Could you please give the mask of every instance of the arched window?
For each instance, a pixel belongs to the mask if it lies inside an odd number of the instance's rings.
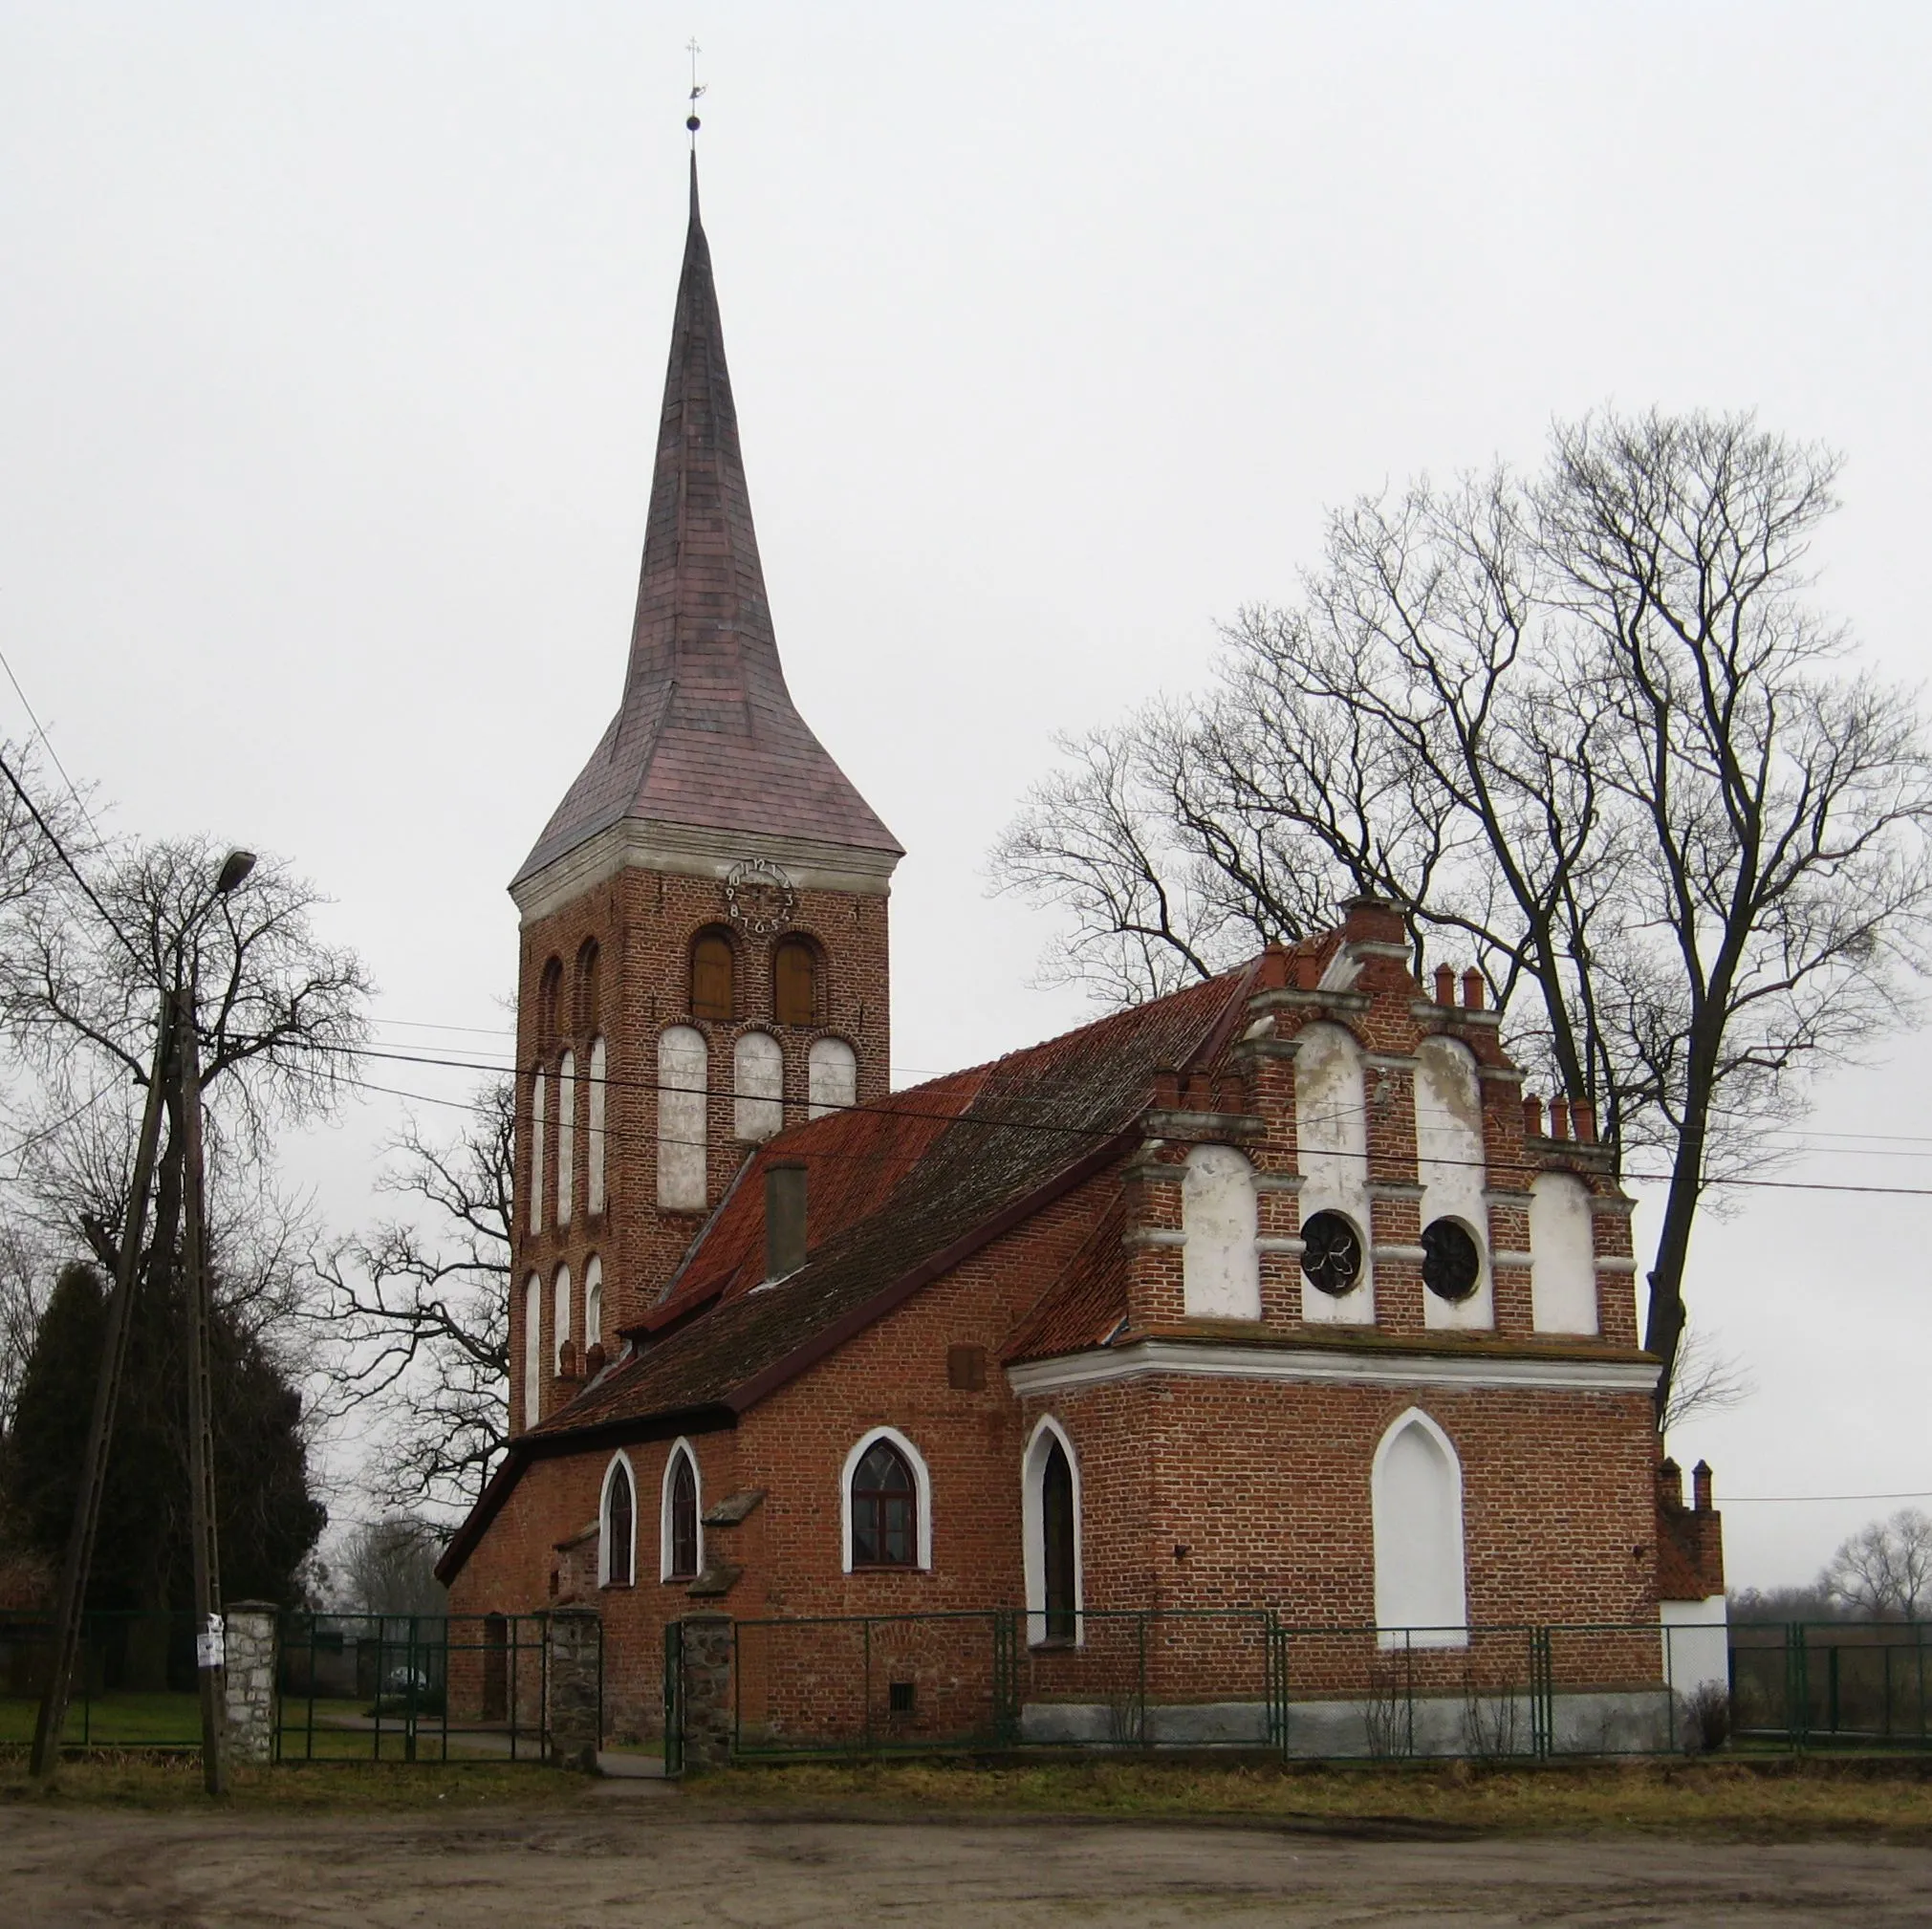
[[[589,1061],[588,1117],[588,1210],[593,1217],[601,1214],[606,1205],[605,1118],[607,1081],[607,1051],[605,1039],[600,1035],[592,1039]]]
[[[568,1265],[558,1265],[554,1281],[554,1313],[553,1356],[555,1371],[562,1373],[564,1365],[564,1350],[571,1337],[572,1314],[572,1280]]]
[[[1531,1258],[1532,1324],[1537,1332],[1593,1335],[1599,1332],[1594,1239],[1589,1190],[1580,1180],[1568,1173],[1545,1172],[1532,1181],[1529,1219]]]
[[[702,1210],[707,1202],[706,1148],[708,1053],[704,1035],[691,1026],[674,1026],[662,1033],[659,1043],[658,1143],[658,1202],[662,1208],[672,1210]]]
[[[1364,1232],[1370,1225],[1367,1161],[1367,1120],[1361,1049],[1352,1034],[1336,1024],[1317,1021],[1295,1033],[1294,1081],[1298,1165],[1304,1181],[1298,1202],[1304,1224],[1302,1317],[1309,1321],[1373,1322],[1372,1264]]]
[[[546,1051],[554,1047],[559,1035],[562,976],[562,965],[559,959],[554,956],[544,965],[539,982],[537,1006],[538,1042],[539,1048]]]
[[[862,1437],[850,1451],[842,1473],[846,1571],[866,1568],[930,1569],[931,1563],[930,1483],[924,1461],[909,1441],[895,1429],[880,1426]]]
[[[661,1500],[662,1523],[661,1578],[666,1582],[695,1579],[703,1567],[701,1487],[696,1457],[688,1442],[682,1439],[674,1444],[666,1462]]]
[[[766,1031],[749,1031],[739,1038],[734,1049],[734,1136],[742,1141],[760,1142],[777,1133],[783,1125],[783,1051],[777,1040]]]
[[[547,1106],[547,1081],[543,1067],[539,1065],[532,1070],[531,1095],[531,1133],[529,1172],[530,1193],[529,1224],[532,1233],[542,1231],[544,1222]]]
[[[1467,1646],[1461,1469],[1455,1451],[1442,1428],[1420,1410],[1411,1409],[1393,1423],[1377,1449],[1371,1472],[1376,1614],[1380,1645],[1386,1648]]]
[[[1080,1621],[1081,1589],[1078,1468],[1071,1442],[1058,1421],[1048,1416],[1037,1423],[1023,1462],[1024,1579],[1028,1611],[1028,1636],[1030,1643],[1076,1643],[1084,1637]]]
[[[567,1050],[561,1056],[558,1074],[556,1221],[559,1226],[568,1225],[572,1218],[574,1199],[575,1117],[576,1079],[575,1054]]]
[[[817,962],[814,947],[803,940],[790,939],[776,945],[772,959],[773,1020],[782,1025],[808,1027],[817,1023]]]
[[[575,960],[575,1030],[580,1033],[597,1031],[600,1026],[599,947],[594,938],[587,938],[580,946]]]
[[[696,1019],[728,1024],[735,1016],[735,954],[731,939],[722,931],[713,930],[701,933],[693,943],[691,956],[690,1011]]]
[[[584,1297],[585,1301],[584,1342],[587,1355],[591,1347],[601,1344],[602,1327],[603,1290],[600,1258],[593,1253],[586,1261]]]
[[[1184,1311],[1191,1315],[1245,1319],[1261,1318],[1255,1185],[1251,1163],[1239,1149],[1220,1144],[1200,1144],[1189,1151],[1183,1186],[1183,1275]]]
[[[1493,1325],[1493,1295],[1487,1251],[1486,1156],[1481,1095],[1476,1061],[1467,1047],[1453,1039],[1430,1036],[1418,1047],[1414,1095],[1419,1179],[1424,1188],[1422,1205],[1425,1324],[1432,1328],[1487,1328]]]
[[[540,1278],[533,1272],[528,1277],[524,1297],[524,1377],[523,1422],[526,1428],[536,1424],[541,1417],[541,1371],[542,1355],[541,1324],[542,1295]]]
[[[808,1117],[816,1118],[832,1112],[849,1108],[856,1103],[856,1056],[852,1047],[840,1038],[823,1038],[814,1041],[808,1055]]]
[[[628,1458],[619,1452],[607,1467],[599,1507],[599,1531],[598,1578],[600,1587],[632,1586],[635,1580],[635,1555],[636,1488]]]

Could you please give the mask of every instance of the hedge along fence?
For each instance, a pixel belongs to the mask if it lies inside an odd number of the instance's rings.
[[[1045,1640],[1042,1618],[1021,1611],[738,1620],[733,1627],[730,1732],[738,1758],[961,1749],[1188,1747],[1262,1748],[1307,1759],[1455,1757],[1487,1759],[1660,1753],[1719,1745],[1735,1727],[1746,1745],[1928,1745],[1922,1629],[1879,1624],[1763,1630],[1708,1625],[1556,1624],[1403,1630],[1292,1624],[1268,1610],[1082,1612],[1064,1639]]]

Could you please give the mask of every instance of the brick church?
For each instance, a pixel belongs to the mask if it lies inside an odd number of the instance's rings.
[[[1365,1630],[1368,1646],[1453,1655],[1487,1626],[1561,1623],[1639,1628],[1722,1610],[1721,1550],[1704,1469],[1688,1507],[1660,1460],[1651,1404],[1658,1366],[1639,1348],[1629,1213],[1586,1104],[1526,1098],[1476,975],[1441,964],[1421,984],[1395,911],[1358,899],[1336,930],[1005,1057],[909,1090],[890,1091],[889,884],[901,849],[797,712],[788,692],[762,576],[695,171],[624,689],[616,714],[510,885],[522,920],[510,1448],[442,1563],[454,1613],[505,1614],[590,1601],[604,1623],[607,1726],[652,1730],[664,1623],[705,1608],[748,1620],[1014,1609],[1030,1650],[1076,1653],[1112,1610],[1270,1608],[1291,1624]]]

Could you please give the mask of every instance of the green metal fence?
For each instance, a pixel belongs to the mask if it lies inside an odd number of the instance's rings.
[[[187,1611],[92,1611],[83,1616],[63,1741],[65,1753],[96,1749],[199,1752],[202,1738],[195,1655],[196,1617]],[[24,1753],[31,1745],[54,1652],[54,1626],[50,1612],[0,1611],[0,1749]]]
[[[542,1762],[549,1752],[549,1665],[546,1617],[540,1615],[424,1616],[299,1613],[284,1615],[280,1633],[274,1757],[284,1763],[386,1761],[420,1763]]]
[[[733,1745],[739,1758],[887,1754],[937,1750],[1204,1748],[1264,1750],[1299,1760],[1447,1758],[1540,1760],[1696,1751],[1723,1745],[1927,1747],[1926,1631],[1910,1623],[1726,1629],[1724,1624],[1588,1623],[1403,1629],[1294,1624],[1269,1609],[1082,1611],[1072,1639],[1048,1639],[1044,1616],[1005,1609],[953,1614],[745,1619],[734,1623]],[[667,1636],[667,1685],[676,1673]]]

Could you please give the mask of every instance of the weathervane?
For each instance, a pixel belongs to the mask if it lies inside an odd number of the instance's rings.
[[[685,123],[695,150],[695,138],[701,124],[697,111],[697,103],[706,90],[697,79],[697,62],[702,50],[694,37],[686,44],[691,62],[691,84],[689,92],[690,111]]]

